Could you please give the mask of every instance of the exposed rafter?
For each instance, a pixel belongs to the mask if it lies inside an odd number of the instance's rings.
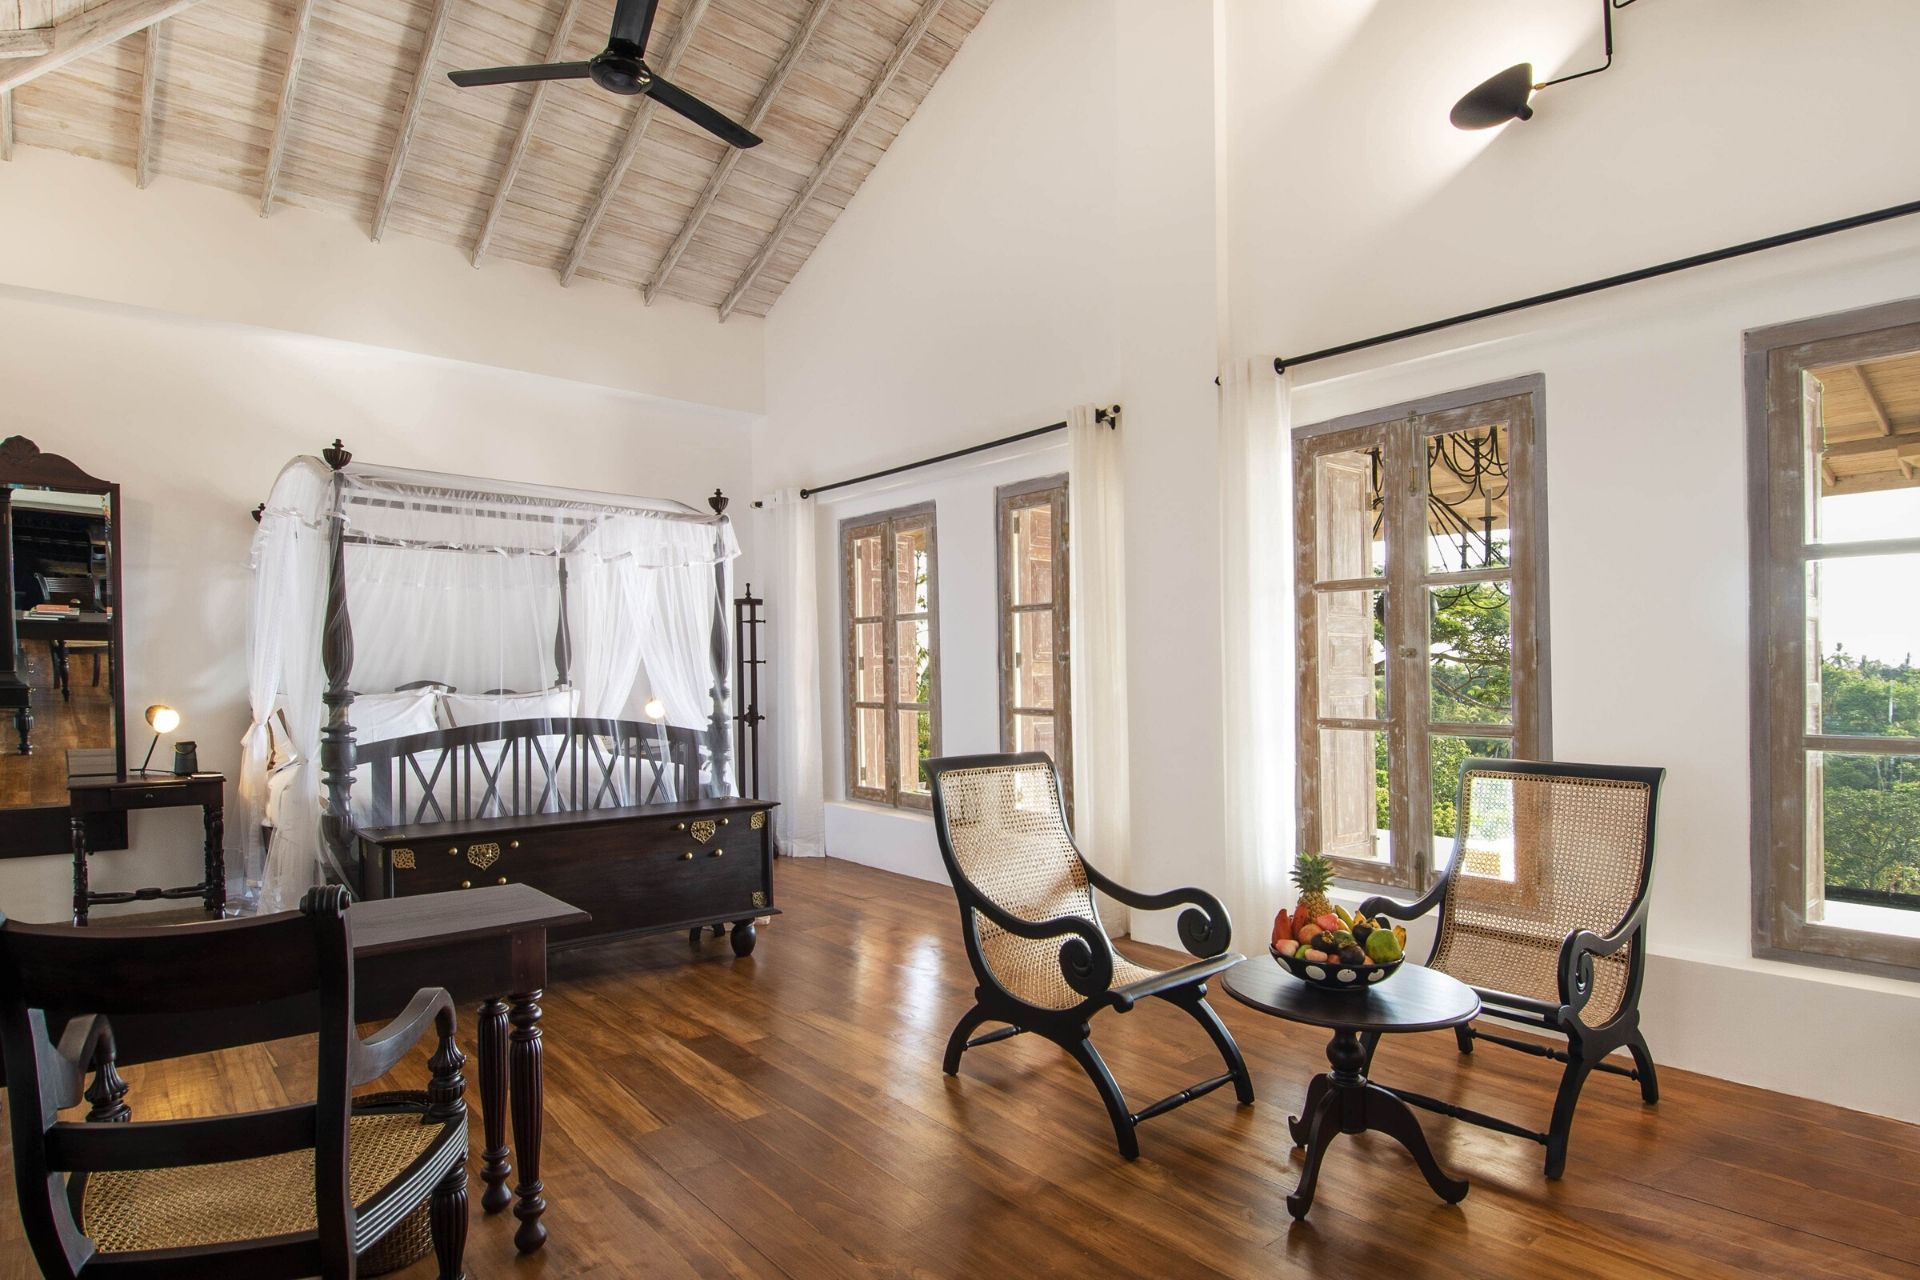
[[[1920,423],[1904,427],[1896,426],[1885,436],[1827,443],[1822,450],[1822,456],[1827,459],[1875,455],[1898,449],[1903,452],[1909,448],[1920,448]]]
[[[191,7],[200,0],[106,0],[102,4],[57,23],[51,30],[50,50],[35,57],[10,58],[0,62],[0,92],[14,89]]]
[[[719,196],[727,180],[743,154],[739,149],[728,147],[682,226],[642,291],[645,302],[650,305],[679,263]],[[751,132],[759,129],[789,77],[800,61],[834,1],[814,0],[799,29],[772,73],[743,123]]]
[[[1883,436],[1890,436],[1894,434],[1894,427],[1884,406],[1872,385],[1864,368],[1856,364],[1848,367],[1863,394],[1870,412],[1875,419]]]
[[[447,25],[452,0],[436,0],[417,63],[406,107],[389,158],[385,176],[376,204],[370,227],[370,238],[375,242],[381,238],[398,188],[413,136],[419,120],[434,62]]]
[[[284,160],[292,113],[293,102],[311,23],[313,0],[297,0],[293,38],[276,107],[274,128],[260,196],[260,212],[263,217],[271,213],[280,170]]]
[[[578,231],[560,275],[562,285],[570,284],[578,270],[588,247],[647,134],[656,106],[654,98],[643,97],[612,166],[604,177],[594,204]],[[709,4],[709,0],[692,0],[676,31],[673,42],[657,70],[662,77],[670,79],[675,75],[679,62],[687,51]]]
[[[137,188],[145,189],[153,177],[153,159],[156,136],[155,104],[158,75],[158,47],[165,24],[157,23],[144,31],[135,167]]]
[[[721,304],[719,314],[723,321],[732,314],[783,242],[801,211],[813,200],[845,150],[866,123],[942,7],[943,0],[925,0],[921,9],[898,41],[893,52],[864,99],[830,145],[803,188],[782,215],[771,234]]]
[[[522,163],[550,83],[543,80],[534,84],[505,168],[496,186],[487,215],[472,250],[471,261],[477,267],[486,253],[508,201],[509,195]],[[542,60],[549,63],[560,61],[574,25],[579,8],[579,0],[568,0]]]
[[[35,28],[0,31],[0,59],[35,57],[52,52],[54,45],[52,27]]]
[[[14,137],[12,96],[10,92],[0,91],[0,161],[11,161]]]

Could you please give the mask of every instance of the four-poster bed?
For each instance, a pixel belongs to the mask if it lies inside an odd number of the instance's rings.
[[[731,749],[731,562],[739,551],[718,490],[704,513],[684,504],[355,463],[338,441],[319,458],[295,458],[258,514],[249,651],[253,720],[243,761],[241,796],[263,910],[280,908],[323,879],[376,898],[521,882],[592,908],[593,921],[570,938],[732,926],[735,952],[752,951],[755,918],[774,914],[768,802],[739,798]]]

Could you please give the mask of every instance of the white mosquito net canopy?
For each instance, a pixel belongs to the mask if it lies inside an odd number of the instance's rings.
[[[393,819],[373,809],[364,777],[356,780],[348,815],[330,813],[321,748],[330,681],[354,694],[344,713],[357,745],[468,724],[570,718],[661,723],[702,734],[697,786],[707,795],[732,794],[728,605],[737,544],[729,520],[679,503],[350,462],[338,471],[316,457],[298,457],[282,470],[261,513],[253,545],[249,646],[250,728],[243,744],[240,802],[250,895],[258,884],[260,910],[284,909],[327,877],[353,882],[349,831]]]

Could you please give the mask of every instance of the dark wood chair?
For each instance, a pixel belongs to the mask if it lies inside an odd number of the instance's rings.
[[[77,603],[83,611],[96,612],[101,610],[100,579],[88,574],[55,574],[42,572],[35,575],[42,599],[50,603]],[[98,688],[101,682],[103,655],[109,665],[113,660],[111,641],[83,638],[79,640],[53,640],[49,642],[55,682],[65,698],[70,699],[69,657],[77,653],[90,653],[92,657],[92,686]],[[111,665],[107,672],[111,679]]]
[[[964,944],[978,983],[975,1004],[954,1028],[945,1050],[944,1071],[956,1075],[964,1050],[1031,1031],[1057,1044],[1080,1064],[1105,1102],[1122,1156],[1138,1157],[1136,1125],[1232,1082],[1242,1105],[1255,1101],[1249,1074],[1233,1037],[1206,1001],[1206,980],[1244,959],[1226,951],[1231,934],[1228,914],[1214,897],[1195,887],[1148,895],[1114,883],[1083,858],[1071,839],[1054,764],[1043,752],[952,757],[928,761],[937,837],[961,910]],[[1227,1071],[1133,1112],[1090,1038],[1089,1019],[1109,1007],[1124,1013],[1151,996],[1187,1011],[1205,1029],[1227,1065]],[[1139,911],[1186,906],[1178,921],[1179,937],[1197,961],[1161,972],[1135,964],[1115,949],[1098,916],[1095,889]],[[973,1032],[990,1021],[1008,1025],[975,1038]]]
[[[1583,1084],[1594,1070],[1635,1079],[1647,1104],[1658,1101],[1656,1068],[1638,1024],[1657,801],[1664,769],[1472,758],[1463,764],[1458,795],[1455,853],[1447,869],[1426,896],[1408,905],[1377,896],[1362,903],[1360,912],[1404,923],[1438,908],[1438,934],[1427,964],[1474,988],[1488,1016],[1566,1037],[1565,1051],[1467,1026],[1455,1028],[1460,1053],[1471,1053],[1477,1039],[1565,1063],[1549,1127],[1545,1133],[1396,1088],[1402,1100],[1546,1146],[1546,1177],[1559,1178],[1564,1170],[1572,1121]],[[1635,1066],[1606,1061],[1610,1053],[1625,1048]]]
[[[66,1278],[120,1276],[195,1278],[354,1277],[358,1258],[427,1201],[441,1280],[461,1277],[467,1215],[464,1083],[451,1003],[443,990],[422,990],[392,1024],[365,1041],[355,1031],[349,898],[338,886],[311,890],[299,910],[249,920],[168,928],[77,929],[0,920],[0,1047],[4,1047],[16,1183],[27,1239],[45,1276]],[[111,1070],[113,1017],[220,1018],[223,1010],[284,1001],[315,1001],[318,1018],[315,1103],[198,1119],[131,1123],[123,1084]],[[378,1079],[400,1061],[431,1025],[439,1034],[427,1093],[352,1098],[352,1086]],[[62,1121],[57,1113],[81,1103],[83,1074],[98,1063],[88,1123]]]

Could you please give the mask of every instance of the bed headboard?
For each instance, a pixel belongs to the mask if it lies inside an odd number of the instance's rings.
[[[577,811],[697,797],[701,770],[700,732],[648,722],[587,718],[517,720],[423,732],[356,747],[356,764],[368,768],[367,794],[355,798],[366,810],[358,825],[368,827]]]

